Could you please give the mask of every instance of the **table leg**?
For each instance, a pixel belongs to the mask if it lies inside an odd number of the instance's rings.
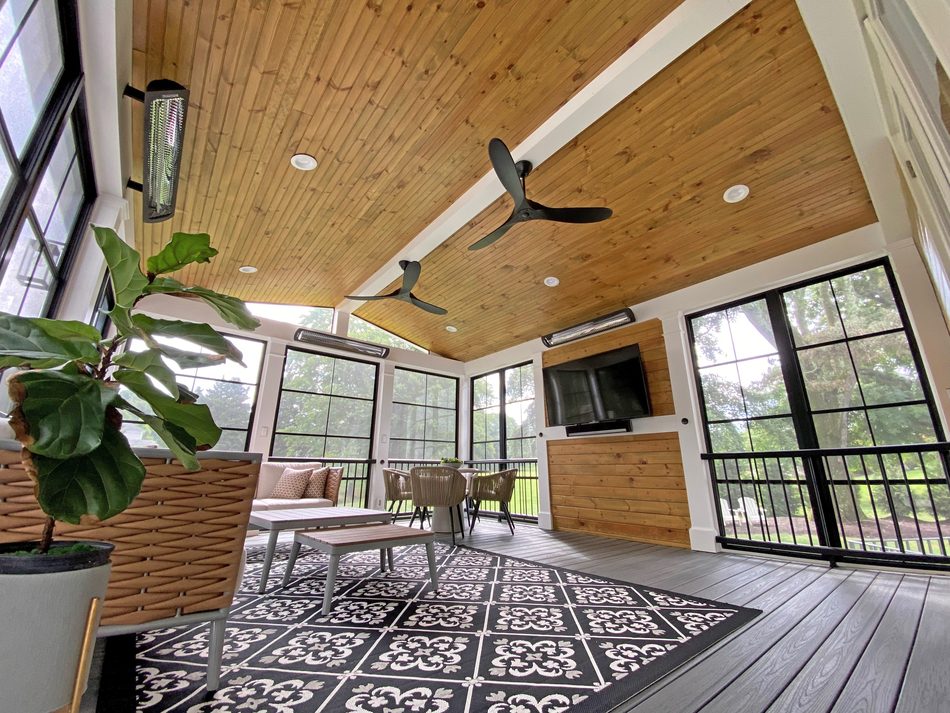
[[[325,585],[325,589],[322,613],[324,616],[329,615],[333,596],[333,592],[340,558],[340,554],[331,554]]]
[[[393,548],[388,548],[387,553],[389,568],[390,572],[392,572],[394,568]]]
[[[282,586],[287,586],[291,577],[293,568],[301,547],[301,543],[295,540],[292,547],[282,582]]]
[[[384,547],[379,550],[380,560],[380,569],[383,574],[386,570],[386,552]]]
[[[266,590],[266,585],[273,559],[278,539],[279,531],[275,529],[270,531],[268,543],[265,555],[265,559],[263,564],[258,592],[260,594],[264,594]]]
[[[426,542],[427,557],[429,566],[430,578],[434,590],[438,590],[438,575],[435,561],[434,546],[433,541]]]

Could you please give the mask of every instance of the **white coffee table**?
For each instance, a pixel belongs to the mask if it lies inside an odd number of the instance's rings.
[[[370,524],[392,524],[393,514],[387,511],[347,507],[322,507],[320,508],[307,508],[252,511],[249,520],[250,525],[258,529],[269,531],[269,537],[258,590],[258,594],[264,594],[280,531],[289,530],[309,530]]]

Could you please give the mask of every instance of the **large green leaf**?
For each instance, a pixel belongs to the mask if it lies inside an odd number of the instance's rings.
[[[260,321],[250,313],[244,302],[237,298],[202,287],[186,287],[181,283],[170,278],[158,278],[151,283],[145,291],[150,294],[158,293],[171,294],[192,299],[200,299],[216,310],[219,315],[228,322],[244,330],[256,330],[260,325]]]
[[[112,426],[106,426],[99,446],[89,454],[65,459],[55,459],[35,454],[32,459],[37,472],[37,497],[42,510],[55,519],[78,525],[81,518],[107,519],[126,509],[138,494],[145,476],[145,469],[141,461],[136,457],[124,436]]]
[[[177,363],[183,369],[199,368],[217,365],[223,363],[226,359],[223,355],[215,354],[202,354],[181,350],[174,347],[156,342],[154,348]]]
[[[187,265],[195,262],[204,263],[210,262],[210,258],[218,254],[217,250],[210,247],[210,236],[205,233],[194,234],[177,232],[173,234],[170,242],[158,254],[148,258],[146,266],[148,272],[153,275],[172,272],[176,271]]]
[[[128,337],[135,336],[142,336],[140,331],[133,323],[130,309],[116,305],[107,313],[119,335]]]
[[[148,403],[155,413],[163,419],[183,429],[194,438],[199,447],[210,447],[218,442],[222,430],[216,425],[207,405],[195,403],[180,403],[158,390],[142,372],[122,370],[114,375],[117,381],[125,386]]]
[[[162,440],[175,455],[186,469],[190,471],[196,471],[200,469],[200,465],[196,456],[196,440],[182,428],[159,417],[141,410],[121,398],[116,401],[116,406],[135,415],[151,428]]]
[[[93,226],[95,237],[108,265],[116,305],[130,309],[148,284],[148,278],[140,270],[141,255],[124,241],[110,228]]]
[[[114,357],[113,362],[123,367],[144,373],[150,376],[167,389],[171,396],[177,400],[179,396],[179,391],[175,373],[164,363],[162,353],[157,349],[150,349],[140,352],[125,352]]]
[[[103,435],[106,408],[117,396],[116,390],[88,376],[60,371],[39,370],[22,372],[13,377],[25,392],[19,405],[29,427],[29,434],[34,441],[27,446],[32,453],[58,459],[63,459],[88,454],[99,446]]]
[[[27,366],[34,368],[46,368],[58,366],[71,361],[80,361],[91,364],[97,364],[101,358],[98,348],[99,333],[88,325],[74,321],[64,321],[34,318],[26,318],[0,312],[0,368]]]
[[[146,335],[146,340],[151,348],[159,348],[159,344],[153,338],[159,336],[178,338],[184,339],[217,354],[224,356],[243,365],[242,354],[233,344],[207,324],[196,323],[173,320],[156,319],[143,314],[137,314],[132,317],[132,323]]]

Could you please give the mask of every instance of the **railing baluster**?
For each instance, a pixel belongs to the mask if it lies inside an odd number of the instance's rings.
[[[937,508],[930,482],[923,453],[917,453],[919,460],[920,458],[922,472],[927,491],[933,513],[938,535],[938,541],[942,556],[947,556],[947,550],[942,529],[940,522],[940,514]],[[947,476],[948,472],[947,464],[947,460],[938,454],[939,461],[942,463],[944,472],[944,483],[950,491],[950,480]]]
[[[901,468],[904,484],[906,488],[916,530],[921,553],[925,553],[926,546],[924,540],[921,530],[913,494],[911,490],[906,469],[904,465],[903,457],[900,455],[896,455]],[[885,475],[885,487],[889,488],[889,479]]]

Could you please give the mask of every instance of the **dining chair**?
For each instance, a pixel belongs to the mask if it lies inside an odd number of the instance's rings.
[[[455,544],[456,516],[461,534],[464,539],[464,521],[461,514],[461,504],[466,496],[466,480],[455,468],[436,466],[418,466],[411,469],[410,474],[412,497],[414,507],[413,522],[417,513],[420,517],[420,527],[422,527],[422,514],[432,507],[448,507],[451,525],[453,544]]]
[[[509,508],[509,504],[513,494],[517,469],[511,469],[488,475],[475,476],[472,481],[469,496],[473,504],[473,508],[470,514],[469,525],[470,534],[478,515],[482,501],[498,502],[502,513],[506,519],[512,534],[514,534],[514,526]]]
[[[385,498],[389,503],[388,510],[392,511],[395,506],[394,516],[398,517],[404,502],[412,502],[412,493],[409,472],[395,469],[383,469],[383,475],[385,491]]]

